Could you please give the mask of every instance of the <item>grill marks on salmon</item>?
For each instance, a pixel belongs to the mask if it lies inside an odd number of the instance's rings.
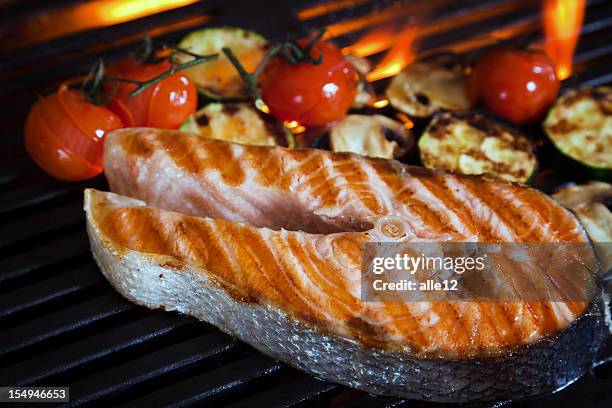
[[[461,356],[499,354],[560,331],[582,314],[587,306],[586,302],[529,302],[439,302],[389,303],[364,302],[360,298],[361,250],[363,243],[379,241],[375,230],[321,234],[263,228],[229,221],[195,217],[149,207],[143,201],[86,189],[85,202],[89,233],[118,259],[146,259],[177,274],[197,273],[218,285],[238,302],[277,308],[292,318],[326,333],[358,341],[364,345],[390,349],[407,349],[416,355],[443,356]],[[197,302],[208,302],[203,298]]]
[[[141,199],[152,206],[194,215],[247,223],[254,226],[322,233],[366,230],[372,227],[372,220],[385,215],[394,215],[406,220],[416,237],[433,240],[475,240],[487,242],[575,242],[584,240],[584,233],[574,216],[547,196],[535,190],[490,177],[475,177],[429,171],[395,162],[368,158],[346,153],[334,153],[317,150],[239,145],[202,138],[197,135],[176,131],[135,128],[116,131],[108,134],[105,144],[105,173],[113,191]]]

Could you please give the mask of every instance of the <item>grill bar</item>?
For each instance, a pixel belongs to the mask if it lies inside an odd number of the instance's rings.
[[[225,365],[221,367],[160,389],[143,397],[133,400],[122,406],[184,406],[198,402],[210,401],[221,398],[224,394],[235,393],[246,387],[251,383],[278,372],[283,368],[282,364],[261,355],[254,355]]]
[[[65,183],[55,180],[51,180],[47,177],[39,173],[39,178],[31,183],[11,189],[2,193],[0,197],[0,217],[8,217],[10,213],[18,210],[22,211],[37,204],[48,204],[49,201],[63,198],[70,194],[79,195],[85,187],[102,188],[105,186],[105,182],[100,178],[84,183]]]
[[[184,317],[145,310],[124,300],[107,284],[90,257],[87,240],[83,229],[82,188],[108,189],[102,177],[86,183],[65,183],[51,180],[33,165],[22,146],[21,130],[26,112],[39,94],[49,91],[65,78],[84,72],[99,54],[112,61],[139,42],[144,28],[159,40],[176,41],[185,33],[203,24],[222,25],[241,20],[235,14],[243,14],[243,25],[268,33],[263,20],[278,10],[263,1],[250,8],[228,7],[224,0],[208,0],[122,24],[70,35],[20,49],[15,56],[0,58],[0,253],[4,260],[0,275],[0,324],[7,329],[0,332],[0,384],[70,385],[72,406],[91,404],[99,406],[184,406],[197,404],[243,406],[282,406],[388,407],[413,406],[414,402],[373,396],[318,380],[270,359],[222,335],[212,327]],[[291,1],[295,18],[286,25],[335,26],[336,41],[344,47],[352,44],[370,30],[405,22],[406,17],[417,16],[421,25],[419,48],[422,54],[448,49],[471,56],[475,50],[490,46],[497,40],[512,41],[537,33],[541,26],[538,2],[501,0],[453,2],[449,0],[430,0],[425,7],[407,0],[399,1],[411,10],[401,15],[394,11],[395,0],[326,0]],[[612,4],[603,0],[588,1],[582,35],[576,54],[576,74],[564,86],[611,83],[612,46]],[[570,389],[575,400],[593,407],[611,402],[608,380],[588,376]],[[520,404],[527,407],[569,401],[567,392]],[[387,49],[369,56],[372,62],[379,61]],[[384,17],[371,22],[372,10]],[[63,2],[56,7],[71,7],[73,2]],[[606,362],[595,373],[605,373]]]
[[[4,259],[4,269],[0,274],[0,284],[13,279],[22,278],[26,275],[36,272],[42,273],[41,269],[46,268],[54,268],[56,264],[68,260],[79,255],[88,254],[89,250],[89,243],[86,234],[84,230],[79,230],[52,240],[41,247],[33,246],[29,249]]]
[[[194,338],[154,352],[74,382],[69,385],[76,391],[71,394],[71,400],[69,406],[76,406],[126,390],[138,384],[170,372],[218,355],[224,352],[229,351],[237,345],[234,341],[218,333],[211,333]],[[258,359],[266,360],[258,356],[243,366],[242,375],[248,370],[253,370]],[[231,365],[225,365],[224,370],[230,370]],[[215,378],[221,379],[223,377],[215,376]],[[232,372],[233,375],[239,372]]]
[[[132,309],[136,307],[122,299],[117,293],[110,293],[83,303],[38,318],[32,319],[20,325],[0,333],[0,357],[43,341],[84,327],[106,318]]]
[[[84,218],[82,207],[78,201],[71,201],[61,204],[46,211],[41,211],[9,223],[0,226],[0,250],[7,245],[34,238],[47,232],[55,231],[69,226],[78,225],[82,225]],[[68,217],[64,216],[67,214],[71,215]]]
[[[379,408],[394,408],[403,406],[408,405],[403,401],[397,399],[386,397],[377,397],[370,395],[366,394],[364,395],[360,395],[355,398],[353,398],[346,402],[337,406],[343,408],[358,408],[362,407]]]
[[[95,286],[107,282],[104,278],[93,264],[89,263],[85,265],[60,274],[49,279],[43,280],[2,294],[0,298],[0,319],[28,311],[30,309],[60,298],[64,298],[71,294],[88,289]]]
[[[3,383],[10,383],[7,378],[19,379],[14,385],[26,386],[101,358],[152,340],[190,324],[194,324],[193,320],[185,318],[179,319],[169,315],[161,314],[156,314],[115,328],[56,349],[51,351],[4,368],[0,372],[0,379],[4,379]]]
[[[228,408],[245,408],[262,406],[277,407],[291,407],[307,401],[311,401],[331,391],[339,389],[342,387],[311,377],[304,377],[267,390],[235,403],[228,405]]]

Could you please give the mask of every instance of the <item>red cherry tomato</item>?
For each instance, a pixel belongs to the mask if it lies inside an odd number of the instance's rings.
[[[560,85],[556,77],[553,62],[542,52],[517,49],[502,48],[487,52],[479,57],[468,79],[468,92],[473,101],[481,101],[490,112],[518,124],[523,124],[533,122],[541,118],[557,96]]]
[[[121,117],[127,127],[142,126],[171,129],[179,127],[197,108],[197,88],[182,72],[177,72],[146,89],[140,94],[133,97],[129,95],[138,85],[116,81],[112,82],[110,87],[115,87],[113,96],[108,106],[111,110]],[[142,63],[133,57],[128,57],[109,67],[107,72],[108,76],[141,81],[148,81],[173,67],[168,60],[157,63]]]
[[[357,91],[358,75],[355,70],[338,48],[328,41],[320,41],[312,47],[311,56],[317,59],[322,53],[323,57],[321,64],[315,65],[305,62],[301,62],[294,65],[279,57],[274,59],[267,65],[262,74],[261,91],[264,102],[268,105],[272,114],[281,120],[296,121],[307,126],[320,126],[343,118],[353,102]]]
[[[26,120],[24,138],[26,149],[35,162],[50,175],[56,178],[69,181],[84,180],[95,176],[102,171],[103,139],[109,131],[123,127],[121,119],[109,110],[91,103],[78,91],[70,90],[66,84],[60,86],[57,92],[38,100],[31,109]]]

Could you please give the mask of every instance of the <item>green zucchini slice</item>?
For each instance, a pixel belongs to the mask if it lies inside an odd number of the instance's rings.
[[[612,87],[597,87],[573,90],[558,99],[547,115],[544,124],[544,130],[555,147],[565,156],[589,169],[589,173],[597,178],[608,179],[612,178]]]
[[[278,120],[257,110],[247,103],[210,103],[194,114],[181,126],[181,130],[197,133],[205,137],[244,144],[253,145],[271,146],[276,145],[292,147],[292,134]]]
[[[492,174],[509,181],[525,183],[534,175],[537,169],[537,161],[534,151],[534,146],[528,139],[514,130],[480,114],[468,113],[449,113],[436,115],[424,133],[418,143],[421,161],[427,168],[450,170],[465,174]]]
[[[401,123],[382,115],[358,115],[354,114],[346,117],[341,121],[334,125],[330,132],[330,144],[333,151],[338,152],[351,152],[367,156],[390,159],[403,157],[414,145],[415,141],[411,131]]]
[[[213,99],[238,99],[247,97],[247,92],[243,81],[234,67],[222,51],[222,47],[229,47],[249,73],[253,71],[269,50],[269,41],[259,34],[242,28],[226,27],[219,27],[217,28],[207,28],[192,32],[183,38],[178,47],[200,55],[219,53],[218,60],[201,63],[185,70],[188,77],[194,81],[200,92]],[[190,55],[178,53],[175,57],[176,62],[183,63],[193,59]]]

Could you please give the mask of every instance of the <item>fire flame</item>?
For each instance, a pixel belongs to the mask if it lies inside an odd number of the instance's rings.
[[[404,69],[415,58],[414,43],[417,33],[417,29],[415,25],[409,25],[403,29],[400,33],[395,36],[394,40],[394,44],[379,64],[370,72],[366,75],[366,79],[370,82],[396,75]]]
[[[106,0],[100,0],[93,3],[98,5],[96,12],[99,19],[109,23],[116,23],[130,20],[153,14],[194,3],[196,0]]]
[[[389,28],[383,28],[369,33],[362,37],[355,43],[343,49],[345,53],[353,55],[357,57],[367,57],[385,50],[392,46],[395,39],[396,33],[395,31]]]
[[[570,76],[572,69],[572,61],[574,52],[578,39],[584,16],[585,0],[543,0],[544,14],[545,50],[555,64],[556,73],[559,80],[563,80]]]

